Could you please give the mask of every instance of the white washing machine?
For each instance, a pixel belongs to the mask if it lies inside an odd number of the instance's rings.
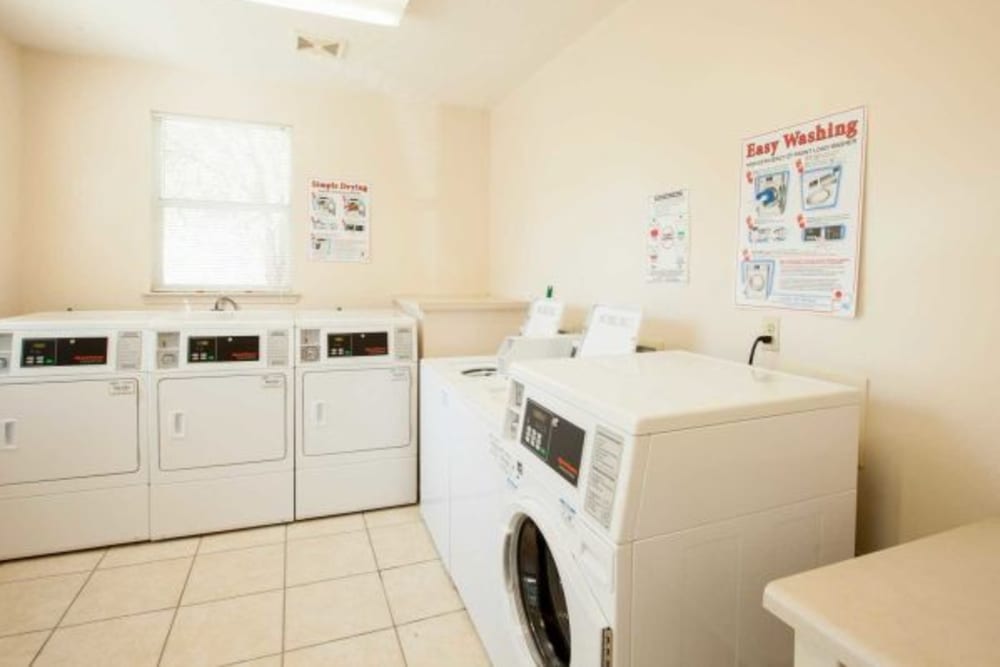
[[[298,313],[296,320],[296,468],[295,515],[298,519],[410,504],[417,502],[417,409],[416,322],[408,316],[388,311],[323,311]]]
[[[478,454],[487,455],[489,442],[486,434],[500,433],[507,390],[507,369],[517,360],[571,356],[578,338],[560,335],[544,337],[509,336],[502,343],[496,356],[480,356],[425,359],[421,361],[420,394],[420,489],[421,513],[445,567],[450,570],[453,541],[473,542],[472,534],[453,528],[453,508],[469,498],[453,491],[453,487],[463,485],[481,471],[473,461]],[[464,416],[467,412],[463,404],[471,406],[491,424],[485,429],[477,428],[478,439],[470,441],[466,432],[462,447],[457,446],[455,433],[465,428]]]
[[[498,531],[505,535],[492,564],[504,573],[505,627],[516,655],[508,665],[690,667],[792,665],[792,634],[762,609],[762,591],[769,580],[854,556],[859,394],[855,389],[682,352],[664,352],[617,357],[527,362],[514,365],[504,429],[518,437],[494,451],[508,482]]]
[[[147,382],[145,374],[151,350],[147,314],[118,312],[64,312],[39,314],[0,320],[0,560],[149,539],[148,515]]]
[[[151,383],[151,433],[153,458],[150,492],[150,528],[154,539],[290,521],[293,517],[294,393],[292,363],[293,318],[290,313],[259,311],[181,313],[166,315],[154,323],[155,361]]]
[[[512,664],[513,652],[507,649],[509,632],[500,595],[504,585],[501,569],[486,566],[494,561],[502,543],[500,508],[505,477],[495,464],[490,449],[497,446],[506,406],[506,379],[465,374],[470,370],[484,368],[484,362],[495,362],[490,356],[423,360],[421,365],[421,509],[430,534],[493,663],[498,666]]]

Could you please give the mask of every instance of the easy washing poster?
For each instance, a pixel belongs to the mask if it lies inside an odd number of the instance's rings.
[[[866,141],[866,110],[861,107],[746,139],[742,145],[736,305],[827,313],[842,317],[853,317],[856,313]]]

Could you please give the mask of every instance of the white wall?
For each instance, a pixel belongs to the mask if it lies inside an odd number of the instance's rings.
[[[20,110],[21,86],[20,49],[0,35],[0,317],[16,313],[19,306],[17,263],[16,258],[18,254],[16,233],[19,225],[19,207],[20,197],[19,166],[21,154],[21,121]]]
[[[151,114],[153,110],[285,124],[293,126],[293,289],[302,294],[302,307],[389,303],[391,295],[402,293],[482,294],[487,280],[487,174],[488,116],[484,111],[435,106],[412,100],[346,90],[320,90],[225,79],[129,61],[75,57],[25,50],[23,54],[24,154],[20,277],[26,288],[22,310],[143,307],[142,294],[150,289],[153,228],[151,209]],[[372,184],[372,263],[365,265],[307,263],[306,185],[310,177],[365,179]]]
[[[540,293],[551,282],[561,296],[580,308],[596,301],[641,303],[650,319],[644,338],[743,360],[761,317],[734,307],[740,138],[862,104],[868,105],[870,124],[860,315],[850,322],[799,314],[782,314],[782,356],[797,362],[867,375],[871,381],[865,468],[861,471],[860,548],[882,547],[1000,511],[1000,381],[1000,312],[995,291],[1000,282],[1000,199],[997,195],[1000,91],[1000,51],[996,36],[1000,4],[992,1],[852,0],[824,6],[792,0],[746,3],[718,0],[693,3],[630,0],[501,103],[491,116],[491,287],[496,294],[514,297]],[[643,284],[642,269],[647,198],[657,190],[690,187],[693,219],[692,278],[688,287]]]

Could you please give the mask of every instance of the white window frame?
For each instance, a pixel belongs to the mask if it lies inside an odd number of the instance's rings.
[[[162,119],[177,118],[215,124],[244,126],[255,125],[284,131],[288,136],[290,150],[292,145],[291,126],[287,125],[219,118],[189,114],[153,111],[152,116],[152,175],[153,179],[151,200],[154,223],[154,236],[150,294],[199,294],[232,293],[270,295],[292,295],[293,275],[293,255],[291,243],[293,180],[292,169],[289,170],[289,200],[287,204],[250,204],[234,202],[219,202],[200,200],[166,200],[161,197],[162,181],[160,128]],[[287,222],[281,230],[287,265],[286,284],[272,289],[243,285],[190,285],[172,286],[163,283],[163,244],[164,240],[163,209],[170,207],[182,208],[186,206],[197,208],[217,208],[221,210],[233,210],[282,211],[286,213]]]

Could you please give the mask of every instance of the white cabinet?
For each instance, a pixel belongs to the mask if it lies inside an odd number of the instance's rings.
[[[159,381],[158,400],[159,469],[166,471],[277,461],[285,458],[289,444],[286,439],[287,415],[287,392],[291,390],[283,374],[264,374],[166,378]]]
[[[0,486],[5,485],[75,479],[93,476],[136,472],[140,465],[139,389],[137,381],[132,379],[61,381],[0,385]]]

